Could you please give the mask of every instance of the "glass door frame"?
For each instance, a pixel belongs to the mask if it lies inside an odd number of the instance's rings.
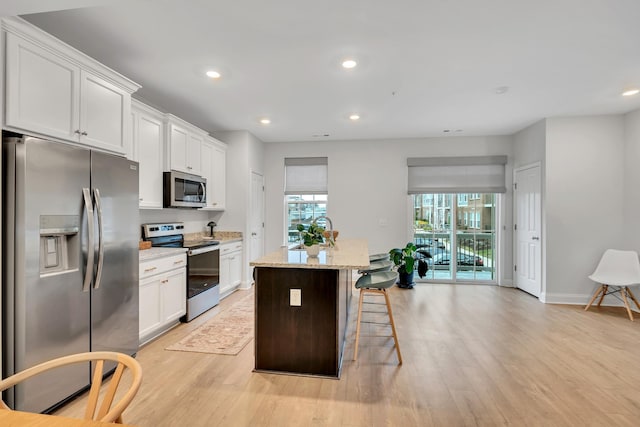
[[[502,221],[504,201],[504,195],[499,193],[494,193],[494,227],[495,231],[493,255],[493,279],[489,280],[465,279],[458,278],[457,259],[456,255],[456,262],[450,263],[451,278],[447,279],[427,278],[429,277],[421,278],[414,274],[414,281],[425,283],[479,284],[482,285],[498,285],[500,275],[500,264],[502,249],[502,241],[503,231],[500,225]],[[458,207],[457,194],[451,193],[452,197],[451,215],[450,244],[450,254],[456,254],[458,243],[457,233],[458,229],[457,220],[457,213]],[[414,208],[413,195],[409,194],[407,198],[407,221],[408,241],[413,242],[415,237],[414,230]]]

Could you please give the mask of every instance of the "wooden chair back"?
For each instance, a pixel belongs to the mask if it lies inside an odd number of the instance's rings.
[[[0,381],[0,392],[41,373],[63,366],[79,363],[95,362],[92,381],[85,413],[84,419],[105,422],[113,422],[122,423],[122,413],[129,405],[139,389],[142,378],[142,370],[140,364],[133,358],[120,352],[91,352],[75,354],[47,361],[22,371]],[[132,378],[129,388],[121,398],[114,404],[115,395],[126,368],[130,370]],[[105,390],[101,391],[103,384],[103,370],[105,361],[112,361],[118,363],[112,376],[105,380]],[[0,400],[0,409],[10,409],[5,403]],[[98,404],[102,393],[102,403]]]

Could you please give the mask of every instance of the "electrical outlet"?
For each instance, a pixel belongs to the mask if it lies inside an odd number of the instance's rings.
[[[290,289],[290,306],[301,306],[301,289]]]

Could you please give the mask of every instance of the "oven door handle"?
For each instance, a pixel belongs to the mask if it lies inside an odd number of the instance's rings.
[[[187,253],[189,256],[196,255],[208,252],[214,251],[219,249],[217,245],[210,245],[212,246],[202,247],[203,248],[190,249]]]

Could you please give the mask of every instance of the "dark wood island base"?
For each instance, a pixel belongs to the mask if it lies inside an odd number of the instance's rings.
[[[255,273],[256,316],[255,333],[255,371],[287,373],[339,378],[340,374],[351,295],[351,270],[337,270],[290,268],[256,267]],[[300,305],[291,305],[291,289],[300,291]]]
[[[369,264],[368,247],[365,239],[343,240],[333,247],[321,249],[318,257],[309,258],[304,250],[294,250],[284,247],[250,263],[254,268],[256,308],[255,315],[255,371],[262,372],[315,376],[338,379],[340,375],[352,289],[352,271],[367,268]]]

